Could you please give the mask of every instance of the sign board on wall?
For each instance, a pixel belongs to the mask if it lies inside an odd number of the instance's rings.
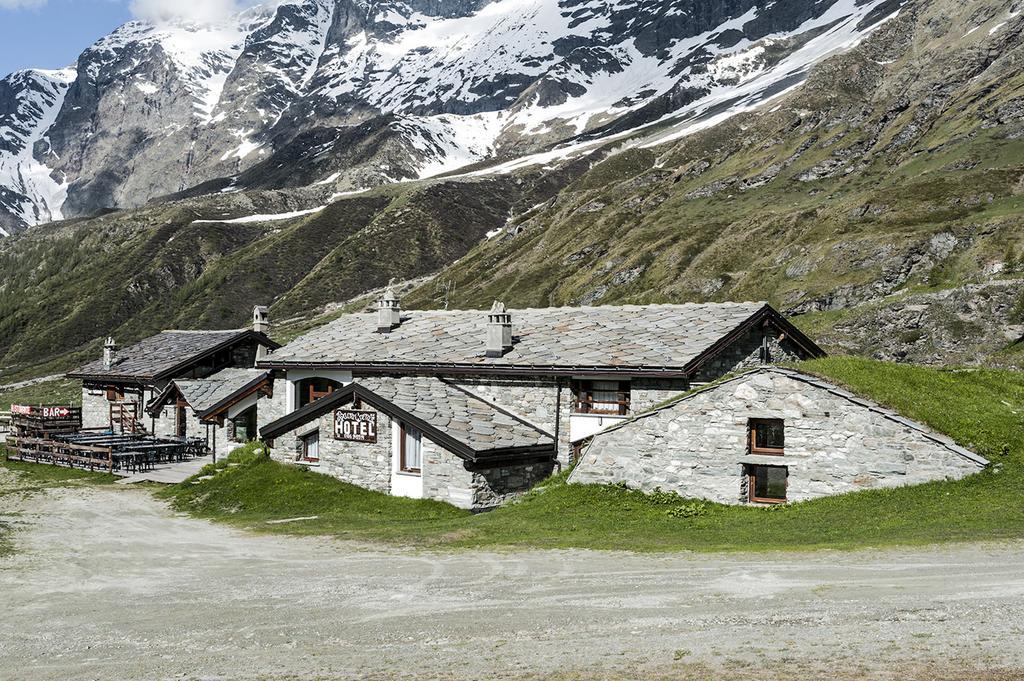
[[[377,443],[377,413],[372,411],[335,410],[335,440],[364,443]]]
[[[43,419],[52,420],[62,420],[71,418],[75,415],[70,407],[62,406],[49,406],[37,407],[11,404],[11,414],[15,415],[35,417],[41,416]]]

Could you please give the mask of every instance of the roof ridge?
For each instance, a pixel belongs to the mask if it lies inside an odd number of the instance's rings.
[[[768,301],[751,301],[694,302],[608,305],[573,306],[569,305],[563,306],[508,308],[508,312],[538,312],[579,310],[594,311],[652,309],[667,309],[713,307],[719,308],[730,307],[762,306],[769,305]],[[470,313],[486,315],[489,310],[485,309],[464,308],[443,310],[436,309],[402,308],[402,314],[411,313],[426,313],[443,315],[450,314],[466,314]],[[358,312],[342,315],[337,319],[342,319],[347,316],[374,315],[374,312]]]
[[[160,332],[156,335],[167,333],[207,334],[224,333],[240,333],[248,331],[248,328],[239,328],[237,329],[201,329],[197,330],[193,329],[166,329]]]

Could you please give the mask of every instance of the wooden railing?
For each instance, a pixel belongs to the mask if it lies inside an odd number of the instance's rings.
[[[7,445],[9,459],[75,467],[82,466],[92,470],[101,469],[113,473],[114,467],[113,448],[75,444],[46,439],[25,437],[9,438]]]
[[[139,421],[136,410],[138,405],[133,402],[118,402],[110,405],[110,414],[111,428],[116,432],[128,434],[146,434],[147,430]]]

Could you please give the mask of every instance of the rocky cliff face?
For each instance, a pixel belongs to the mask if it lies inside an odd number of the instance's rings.
[[[811,64],[865,36],[902,4],[894,0],[619,0],[288,0],[255,7],[219,25],[129,23],[89,47],[71,70],[57,73],[21,72],[0,81],[0,139],[12,141],[0,149],[0,225],[8,232],[57,218],[88,215],[104,209],[138,207],[153,198],[200,187],[199,191],[238,191],[254,187],[315,185],[327,191],[347,191],[450,172],[471,164],[509,159],[570,141],[617,134],[701,103],[695,114],[723,114],[798,82]]]

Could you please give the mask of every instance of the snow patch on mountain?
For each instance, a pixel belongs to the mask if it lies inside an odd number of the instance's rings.
[[[18,82],[21,86],[17,99],[15,115],[0,117],[0,184],[9,198],[3,202],[8,210],[28,224],[62,219],[61,208],[67,194],[67,183],[54,178],[50,169],[34,157],[37,143],[47,141],[46,134],[53,124],[62,105],[69,86],[75,81],[77,74],[74,69],[58,70],[33,70],[17,72],[4,79],[9,82]],[[42,156],[53,152],[42,151]]]
[[[428,117],[405,116],[392,127],[401,132],[411,146],[421,157],[418,176],[410,179],[423,179],[449,173],[466,166],[486,159],[493,154],[495,140],[502,130],[504,115],[500,112],[490,112],[468,116],[444,115]]]

